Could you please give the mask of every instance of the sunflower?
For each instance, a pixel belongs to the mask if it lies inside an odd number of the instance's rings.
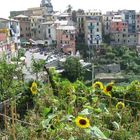
[[[33,82],[30,88],[31,92],[33,95],[37,93],[37,86],[36,82]]]
[[[96,89],[97,88],[102,90],[103,89],[103,85],[102,82],[96,81],[98,82],[96,82],[92,85],[94,89],[95,88]]]
[[[122,102],[118,102],[116,105],[116,108],[120,110],[124,108],[125,106],[126,105]]]
[[[114,82],[112,82],[108,84],[103,90],[104,94],[111,97],[110,91],[112,91],[113,86]]]
[[[81,128],[88,128],[90,125],[89,120],[86,118],[78,116],[75,120],[77,126]]]

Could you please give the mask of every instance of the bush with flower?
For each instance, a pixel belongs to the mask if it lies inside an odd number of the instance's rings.
[[[33,106],[28,108],[24,114],[23,118],[25,122],[29,122],[31,124],[22,124],[22,122],[17,122],[15,125],[15,129],[18,139],[23,139],[24,136],[26,139],[51,140],[73,140],[84,139],[82,140],[101,139],[107,140],[111,139],[115,140],[136,139],[140,139],[140,122],[139,120],[140,118],[138,114],[140,113],[139,108],[140,104],[139,97],[139,82],[134,81],[128,85],[124,85],[118,86],[117,83],[112,82],[105,84],[99,81],[95,82],[92,86],[87,86],[81,81],[77,80],[76,82],[72,83],[66,79],[64,79],[53,70],[51,70],[49,74],[50,74],[50,83],[41,83],[37,81],[32,81],[25,86],[25,94],[27,95],[26,99],[31,99],[29,100],[33,102]],[[23,104],[19,104],[22,109]],[[26,104],[26,102],[23,103]]]

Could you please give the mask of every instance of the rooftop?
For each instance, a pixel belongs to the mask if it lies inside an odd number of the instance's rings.
[[[21,14],[20,15],[13,17],[16,18],[27,18],[29,17]]]
[[[60,26],[56,29],[61,30],[74,30],[77,29],[73,26]]]

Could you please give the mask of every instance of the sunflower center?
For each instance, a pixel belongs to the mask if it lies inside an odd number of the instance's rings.
[[[112,85],[108,85],[106,88],[107,91],[111,91],[112,89]]]
[[[36,86],[32,86],[32,91],[36,91],[37,89],[37,87]]]
[[[96,88],[100,88],[100,85],[98,84],[95,85]]]
[[[79,123],[82,125],[86,125],[87,122],[85,121],[87,120],[81,119],[80,118]]]
[[[123,105],[122,104],[118,104],[118,109],[122,109],[123,107]]]

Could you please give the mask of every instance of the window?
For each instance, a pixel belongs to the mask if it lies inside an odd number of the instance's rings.
[[[92,34],[92,30],[90,30],[91,35]]]
[[[99,26],[99,23],[97,21],[97,26]]]
[[[66,35],[66,38],[68,38],[68,35]]]
[[[48,30],[49,35],[51,32],[50,27]]]
[[[120,42],[120,39],[118,39],[118,42]]]
[[[40,31],[37,32],[40,34]]]
[[[92,26],[92,22],[91,21],[90,26]]]
[[[38,25],[38,28],[40,28],[40,25]]]
[[[20,29],[22,32],[22,27]]]
[[[97,32],[99,32],[99,28],[97,28]]]

